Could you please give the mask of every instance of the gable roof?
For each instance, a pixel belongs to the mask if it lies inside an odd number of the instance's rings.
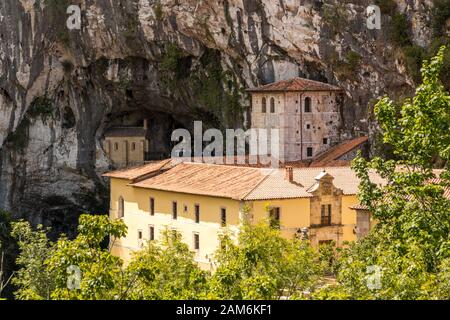
[[[235,199],[242,199],[262,181],[266,178],[267,174],[272,171],[269,169],[263,169],[198,163],[181,163],[169,170],[153,177],[131,185],[135,187],[148,188],[158,190],[210,196],[221,197]]]
[[[273,83],[254,88],[248,89],[247,92],[274,92],[297,91],[343,91],[340,87],[317,81],[301,78],[292,78],[294,79],[280,81]]]
[[[274,170],[273,173],[246,196],[244,200],[261,200],[282,199],[305,198],[313,196],[311,192],[316,184],[318,179],[326,175],[330,175],[334,178],[333,183],[335,187],[342,190],[344,195],[356,195],[358,191],[360,181],[357,177],[355,172],[349,167],[331,167],[327,168],[294,168],[294,184],[285,180],[285,173],[284,169]],[[370,180],[377,184],[385,184],[384,180],[374,172],[369,172]]]
[[[131,182],[129,186],[165,191],[228,198],[239,200],[265,200],[307,198],[313,196],[310,189],[317,183],[317,178],[324,174],[323,170],[334,178],[334,184],[337,188],[342,189],[344,194],[350,195],[357,194],[359,182],[355,172],[350,167],[332,168],[294,168],[294,179],[292,183],[285,179],[285,169],[276,169],[258,168],[188,162],[179,164],[159,173],[135,182]],[[377,174],[371,174],[372,181],[376,183],[385,183]]]
[[[335,166],[348,165],[348,161],[338,160],[343,156],[348,153],[361,146],[368,141],[368,137],[360,137],[355,139],[344,142],[331,148],[327,151],[318,156],[309,166],[314,167]]]
[[[101,175],[105,177],[115,178],[128,180],[132,181],[136,181],[140,179],[144,179],[148,176],[169,168],[173,165],[171,159],[161,161],[153,162],[144,165],[118,170]]]

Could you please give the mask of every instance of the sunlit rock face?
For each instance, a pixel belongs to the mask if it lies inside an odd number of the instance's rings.
[[[367,30],[365,14],[366,6],[373,1],[355,1],[343,5],[340,1],[299,0],[66,0],[5,0],[0,3],[0,206],[36,223],[51,224],[60,231],[73,233],[72,222],[84,211],[99,213],[108,211],[108,193],[100,174],[111,166],[101,145],[105,130],[114,125],[139,125],[143,117],[158,119],[153,129],[163,148],[169,145],[164,139],[176,126],[191,129],[193,119],[202,120],[208,125],[222,128],[243,126],[245,109],[250,103],[244,89],[250,87],[299,76],[327,82],[341,86],[347,94],[342,113],[342,137],[351,137],[355,132],[367,130],[367,110],[376,98],[386,93],[400,96],[410,93],[413,86],[398,51],[391,43],[387,30]],[[430,1],[398,1],[398,10],[405,13],[411,26],[412,42],[427,47],[431,38],[428,26]],[[66,26],[66,9],[71,4],[79,4],[82,14],[81,30],[68,30]],[[391,18],[383,14],[382,25],[387,25]]]

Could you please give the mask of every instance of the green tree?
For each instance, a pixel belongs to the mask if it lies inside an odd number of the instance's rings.
[[[12,235],[17,238],[20,252],[16,262],[20,268],[13,278],[13,282],[18,288],[15,294],[17,299],[115,299],[120,298],[125,279],[122,269],[122,261],[118,257],[112,256],[104,244],[110,237],[123,237],[126,233],[126,226],[121,220],[110,222],[107,216],[101,216],[81,215],[78,229],[79,233],[76,239],[70,240],[63,235],[56,243],[49,241],[46,235],[48,231],[39,225],[34,231],[28,222],[24,221],[13,223]],[[72,287],[68,286],[72,277],[71,268],[77,269],[81,271],[78,285]]]
[[[437,56],[425,62],[422,71],[423,82],[417,89],[414,98],[405,101],[400,107],[386,97],[380,100],[375,107],[375,112],[383,133],[384,142],[391,145],[397,160],[389,160],[377,158],[367,161],[360,157],[355,160],[353,166],[361,180],[359,196],[361,202],[372,212],[377,224],[367,238],[342,250],[339,260],[338,285],[326,288],[317,294],[317,298],[390,299],[420,299],[437,298],[448,299],[450,295],[448,284],[450,249],[450,202],[444,195],[445,190],[450,187],[450,96],[438,79],[443,63],[445,47],[442,47]],[[380,269],[379,286],[369,286],[372,275],[370,270],[372,266]],[[383,187],[375,184],[370,179],[370,172],[376,172],[387,181]],[[438,158],[445,168],[437,173],[432,169]]]
[[[303,292],[313,290],[317,284],[322,271],[317,254],[306,241],[296,239],[290,240],[283,238],[277,228],[271,228],[269,221],[253,225],[245,222],[240,230],[236,242],[231,234],[226,234],[221,237],[221,246],[215,256],[217,267],[210,281],[210,292],[208,297],[214,299],[280,299],[281,297],[298,298],[302,297]]]
[[[142,251],[137,252],[133,257],[126,271],[130,283],[128,295],[130,299],[147,300],[157,300],[198,299],[203,298],[206,294],[208,273],[200,269],[194,258],[194,252],[190,251],[188,246],[182,242],[181,234],[165,230],[162,235],[162,240],[158,242],[154,241],[149,241]]]
[[[56,287],[52,294],[51,298],[56,299],[80,299],[84,300],[113,299],[119,299],[123,298],[122,293],[125,279],[122,267],[123,263],[121,259],[111,254],[108,248],[105,248],[105,242],[112,238],[120,238],[126,235],[127,228],[122,220],[110,221],[107,215],[82,215],[79,220],[78,235],[74,240],[70,240],[63,236],[58,241],[55,246],[54,251],[46,262],[48,269],[54,276]],[[70,288],[68,285],[71,276],[75,276],[69,269],[74,267],[78,268],[81,272],[80,276],[79,289]]]
[[[46,261],[52,254],[54,250],[54,245],[47,238],[46,234],[48,230],[39,225],[34,232],[28,222],[21,221],[12,224],[12,234],[17,240],[20,252],[15,262],[20,268],[14,276],[12,282],[18,288],[15,294],[15,298],[23,300],[47,300],[51,298],[51,294],[56,287],[54,275],[48,270]]]

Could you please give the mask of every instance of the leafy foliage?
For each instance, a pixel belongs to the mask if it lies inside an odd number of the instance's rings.
[[[210,293],[209,298],[220,299],[278,299],[283,296],[293,298],[301,297],[303,292],[313,290],[317,284],[322,270],[317,254],[307,242],[296,239],[292,240],[287,240],[280,235],[280,231],[270,227],[268,222],[263,222],[253,226],[247,223],[244,224],[236,243],[229,234],[222,236],[221,241],[222,245],[216,254],[216,258],[218,266],[210,281]]]
[[[359,199],[372,212],[377,224],[367,238],[342,250],[339,257],[338,284],[323,290],[315,296],[321,298],[386,299],[427,299],[431,298],[448,299],[450,294],[446,280],[449,276],[448,261],[450,257],[450,201],[444,197],[444,189],[450,186],[449,162],[450,158],[450,96],[438,79],[443,63],[445,47],[430,61],[425,62],[422,71],[423,84],[416,90],[416,97],[405,101],[399,110],[395,103],[386,97],[379,101],[374,109],[383,132],[384,141],[393,147],[393,151],[399,160],[385,160],[377,157],[368,162],[360,157],[354,162],[353,166],[361,180]],[[380,286],[374,289],[368,286],[369,266],[378,266],[381,271]],[[375,171],[388,182],[383,188],[370,182],[369,171]],[[433,168],[433,163],[436,158],[441,158],[447,165],[436,177]]]
[[[207,282],[207,272],[201,270],[198,265],[194,260],[194,253],[190,251],[187,245],[183,242],[179,233],[174,234],[167,229],[162,235],[161,243],[149,242],[145,248],[140,252],[136,253],[126,271],[129,279],[132,284],[128,297],[131,299],[169,300],[184,299],[198,299],[206,296]]]
[[[140,251],[134,254],[128,266],[123,266],[122,261],[103,248],[102,243],[106,237],[117,238],[124,236],[126,228],[122,221],[109,222],[107,216],[91,216],[85,215],[80,218],[79,236],[72,241],[63,236],[55,243],[49,242],[42,227],[33,232],[27,222],[19,222],[14,225],[14,233],[19,239],[21,252],[17,262],[21,267],[14,280],[18,287],[16,298],[23,299],[155,299],[161,300],[172,299],[273,299],[285,296],[292,299],[303,297],[303,292],[315,289],[320,282],[323,266],[316,251],[305,241],[297,240],[287,240],[281,237],[279,230],[272,229],[267,222],[252,226],[246,223],[239,234],[239,242],[235,243],[229,235],[224,235],[222,239],[224,245],[217,253],[217,271],[212,275],[206,271],[201,270],[194,258],[194,254],[182,240],[181,235],[167,230],[163,233],[161,241],[151,241]],[[81,272],[79,288],[71,288],[67,285],[71,275],[68,271],[71,266],[77,266]]]

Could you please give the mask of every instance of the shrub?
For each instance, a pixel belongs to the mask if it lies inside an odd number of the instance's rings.
[[[444,35],[444,28],[446,24],[446,22],[450,17],[450,1],[448,0],[435,0],[434,3],[434,8],[432,12],[432,24],[431,24],[433,31],[433,33],[435,37],[439,37]]]
[[[404,14],[397,13],[392,17],[392,21],[390,31],[390,35],[391,39],[394,43],[395,44],[401,47],[411,45],[411,42],[410,37],[408,32],[409,28],[409,24],[406,15]]]

